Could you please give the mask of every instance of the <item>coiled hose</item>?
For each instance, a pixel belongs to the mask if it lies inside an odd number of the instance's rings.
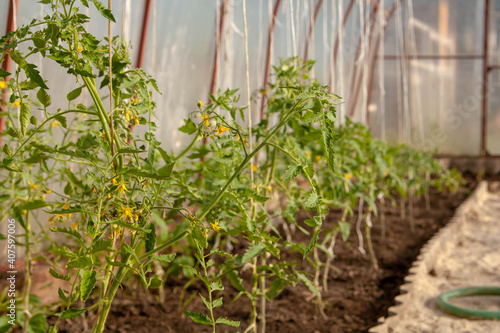
[[[472,319],[493,319],[500,320],[500,311],[493,311],[470,309],[454,305],[448,302],[455,298],[470,296],[500,296],[500,287],[466,287],[448,291],[441,294],[436,301],[438,308],[444,312],[455,316]]]

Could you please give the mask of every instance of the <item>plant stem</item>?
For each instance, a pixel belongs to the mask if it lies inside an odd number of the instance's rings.
[[[244,169],[256,153],[262,149],[278,131],[282,127],[288,122],[292,114],[297,111],[298,108],[307,102],[310,98],[306,98],[296,103],[289,112],[274,129],[249,155],[244,159],[238,168],[233,174],[209,205],[205,209],[198,218],[201,219],[206,216],[222,197],[231,184],[234,180]]]
[[[30,238],[31,228],[29,220],[29,213],[26,213],[25,228],[25,279],[26,281],[24,293],[24,320],[23,333],[28,333],[28,326],[31,315],[29,311],[29,297],[31,285],[31,276],[30,243]]]
[[[372,263],[375,270],[378,270],[379,266],[378,267],[378,262],[376,258],[371,239],[371,230],[370,223],[366,222],[371,218],[371,213],[370,210],[367,214],[365,224],[365,235],[367,240],[367,244]]]
[[[266,281],[265,276],[263,273],[261,277],[260,276],[261,292],[262,294],[260,299],[261,303],[261,333],[265,333],[266,331],[266,296],[265,298],[266,292]],[[264,253],[262,256],[262,266],[266,266],[266,259]]]

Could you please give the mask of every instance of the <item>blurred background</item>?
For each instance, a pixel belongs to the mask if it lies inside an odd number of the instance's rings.
[[[314,77],[344,99],[337,112],[341,123],[346,116],[368,125],[375,136],[393,142],[403,142],[444,155],[465,156],[500,155],[500,0],[246,0],[251,91],[256,92],[265,86],[266,67],[279,64],[279,58],[294,56],[315,60]],[[187,142],[177,129],[188,114],[196,109],[197,100],[208,102],[208,92],[240,87],[241,103],[246,102],[245,45],[242,0],[113,0],[113,13],[117,21],[113,26],[113,35],[120,35],[132,45],[131,55],[132,63],[143,68],[157,80],[161,94],[156,94],[158,138],[165,148],[180,150]],[[17,27],[49,14],[49,8],[35,0],[0,0],[0,34],[6,33],[10,24]],[[66,106],[65,95],[77,83],[49,59],[34,59],[52,91],[54,108]],[[107,21],[92,7],[81,9],[91,17],[88,29],[94,36],[103,37],[107,34]],[[260,113],[262,93],[253,93],[252,112],[257,119]],[[273,81],[273,70],[267,80]]]

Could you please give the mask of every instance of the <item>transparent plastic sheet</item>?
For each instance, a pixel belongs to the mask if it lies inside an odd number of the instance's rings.
[[[474,96],[482,78],[482,60],[408,60],[397,66],[398,60],[378,60],[373,63],[376,68],[371,92],[367,91],[370,69],[365,67],[362,59],[358,67],[365,72],[354,120],[363,120],[367,106],[371,108],[369,123],[375,134],[394,142],[403,140],[427,147],[429,142],[436,142],[433,131],[440,127],[450,139],[432,146],[443,153],[466,154],[478,154],[480,134],[477,112],[458,129],[446,122],[448,110],[455,109],[470,96]],[[162,1],[152,4],[157,20],[150,20],[143,67],[157,79],[162,95],[156,95],[158,104],[157,115],[158,135],[165,148],[181,149],[186,142],[184,135],[176,131],[184,117],[196,109],[196,100],[206,101],[212,71],[215,40],[217,4],[223,0]],[[383,43],[379,50],[379,56],[390,55],[398,56],[415,54],[426,55],[482,55],[484,0],[419,0],[403,2],[388,24]],[[343,97],[345,103],[338,107],[339,115],[345,116],[351,97],[349,91],[360,32],[373,7],[366,2],[356,1],[344,27],[341,22],[351,0],[325,1],[316,20],[311,54],[317,54],[316,77],[325,85],[333,74],[333,91]],[[273,45],[272,65],[279,63],[279,58],[289,56],[292,49],[302,56],[313,7],[310,0],[283,0],[278,14]],[[223,45],[218,76],[218,87],[222,89],[244,87],[244,41],[241,35],[243,24],[241,1],[231,0],[229,18],[223,33],[230,37]],[[249,46],[251,92],[262,86],[271,8],[276,1],[270,0],[248,1]],[[131,51],[132,64],[136,61],[143,16],[143,0],[125,0],[127,22],[124,28],[124,36],[134,47]],[[53,107],[66,107],[65,91],[55,89],[59,86],[76,87],[77,83],[49,61],[36,59],[43,74],[50,73],[49,86],[55,91]],[[500,66],[500,18],[492,15],[490,30],[490,64]],[[499,131],[494,122],[498,114],[498,104],[494,96],[490,95],[488,133],[488,148],[490,152],[498,152],[500,143],[493,134]],[[26,24],[34,17],[41,17],[40,4],[35,0],[20,0],[18,25]],[[93,21],[89,26],[90,32],[102,38],[106,32],[106,23],[92,6],[88,12]],[[113,10],[118,23],[113,28],[113,35],[121,34],[122,1],[113,1]],[[9,0],[0,0],[0,34],[4,32],[8,11]],[[338,33],[342,29],[335,69],[330,68],[334,44]],[[492,12],[500,11],[500,0],[491,0]],[[385,16],[396,0],[384,0]],[[242,104],[247,98],[244,89],[240,91]],[[467,135],[467,142],[458,144],[455,138],[462,139]],[[397,45],[397,39],[408,39],[404,45]],[[399,29],[396,19],[399,15],[402,23]],[[368,93],[371,93],[370,105],[366,105]],[[397,131],[404,125],[403,133]],[[362,44],[366,45],[366,34]]]

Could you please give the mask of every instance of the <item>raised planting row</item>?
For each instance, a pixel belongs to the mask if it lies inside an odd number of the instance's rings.
[[[155,138],[154,103],[151,89],[157,89],[155,81],[141,70],[132,68],[128,56],[128,46],[118,38],[99,40],[84,30],[89,18],[79,12],[80,5],[87,7],[91,2],[105,18],[114,21],[112,14],[98,1],[45,1],[53,12],[41,20],[37,19],[0,39],[1,61],[8,55],[17,65],[15,73],[0,72],[1,77],[13,76],[2,84],[7,98],[6,127],[1,156],[1,222],[13,219],[20,225],[16,235],[2,235],[8,243],[26,251],[24,292],[18,293],[16,322],[26,330],[46,330],[46,317],[54,312],[30,296],[30,260],[46,259],[53,267],[50,271],[53,278],[66,281],[66,287],[59,289],[59,320],[76,318],[88,311],[97,312],[92,332],[102,332],[116,292],[125,279],[136,278],[147,288],[164,288],[168,276],[181,274],[203,282],[207,289],[199,295],[207,309],[202,313],[184,312],[197,323],[211,326],[214,332],[218,325],[238,326],[240,322],[217,316],[217,308],[224,305],[220,295],[224,282],[229,281],[251,305],[251,320],[247,331],[257,331],[257,315],[288,285],[305,284],[315,296],[319,311],[323,313],[322,282],[328,277],[337,238],[347,239],[352,229],[358,234],[360,252],[367,250],[376,269],[377,263],[370,236],[373,216],[385,214],[377,210],[376,201],[392,200],[391,194],[398,192],[409,197],[410,217],[414,198],[426,194],[430,186],[456,191],[462,178],[457,172],[446,171],[430,156],[403,145],[393,146],[372,137],[366,128],[347,119],[344,125],[336,125],[335,103],[340,99],[308,76],[313,62],[302,63],[298,58],[286,59],[275,69],[274,82],[259,92],[267,97],[267,116],[254,126],[246,127],[247,107],[240,106],[237,90],[219,91],[206,106],[201,103],[179,130],[189,135],[189,143],[180,154],[165,151]],[[34,55],[52,59],[74,77],[80,87],[67,93],[67,109],[53,109],[49,88],[32,61]],[[280,260],[283,251],[297,251],[315,268],[315,275],[296,269],[297,263]],[[321,228],[331,207],[341,207],[343,216],[333,228]],[[294,242],[291,234],[297,229],[310,237],[308,243]],[[363,212],[353,226],[347,220],[355,209]],[[88,106],[80,102],[83,91],[93,100]],[[251,273],[248,281],[243,281],[239,273],[248,268]],[[9,316],[0,318],[0,326],[9,328]],[[6,309],[11,299],[2,295],[2,309]],[[243,251],[232,251],[234,243],[242,244]],[[318,255],[321,250],[329,257],[322,263]],[[91,295],[99,295],[98,302],[86,302]],[[308,216],[303,222],[297,222],[298,213]],[[281,238],[277,228],[283,228],[288,236]],[[58,320],[49,332],[58,332]]]

